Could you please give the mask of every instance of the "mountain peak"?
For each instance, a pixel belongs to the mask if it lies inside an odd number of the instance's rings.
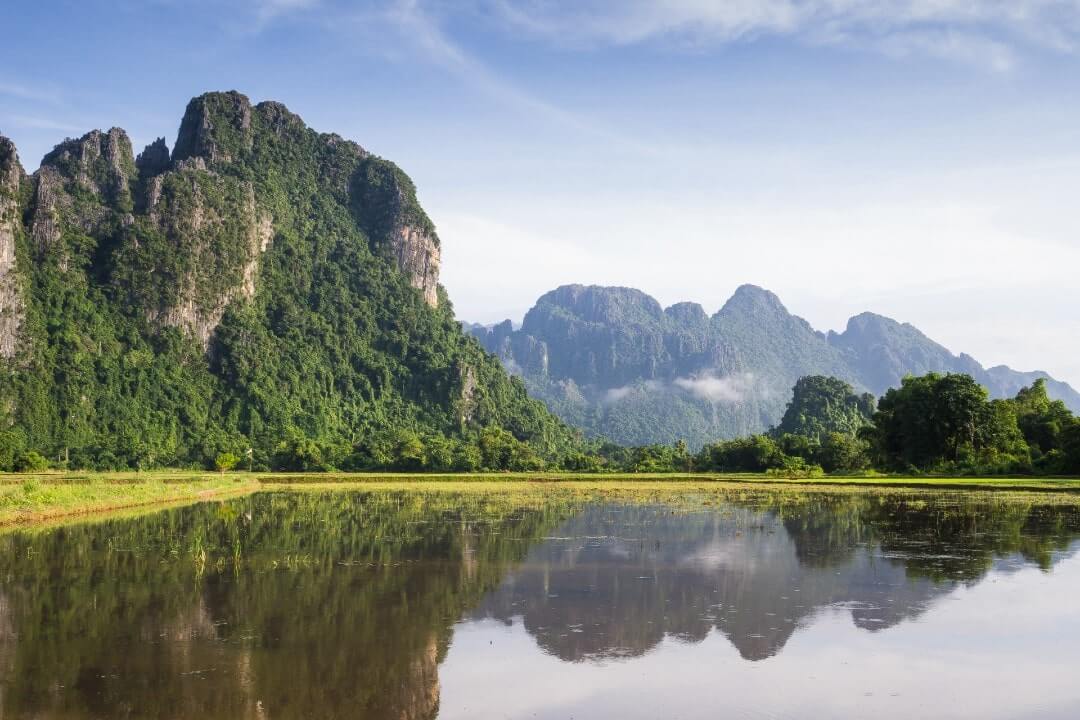
[[[685,301],[671,305],[664,310],[665,315],[677,322],[684,324],[698,325],[706,323],[708,319],[707,314],[704,309],[699,303]]]
[[[663,310],[658,301],[642,291],[629,287],[572,284],[559,287],[541,296],[536,305],[526,316],[524,325],[529,325],[530,317],[537,319],[534,313],[540,308],[556,308],[590,322],[611,323],[640,322],[655,323],[663,318]]]
[[[252,146],[251,127],[252,107],[248,97],[236,91],[206,93],[193,98],[188,104],[181,122],[173,153],[173,162],[193,157],[201,157],[210,162],[231,160]]]
[[[901,340],[908,343],[926,344],[934,347],[935,352],[949,352],[944,348],[931,340],[917,328],[909,323],[902,323],[890,317],[866,311],[849,318],[845,331],[840,334],[830,333],[830,337],[845,339],[850,342],[885,342]]]
[[[0,135],[0,188],[10,184],[13,187],[17,184],[24,174],[22,166],[19,160],[17,150],[12,140],[4,136]]]
[[[114,127],[105,132],[95,129],[76,139],[67,139],[57,145],[42,160],[41,167],[55,172],[57,176],[76,183],[79,187],[104,196],[113,201],[130,200],[130,184],[135,176],[135,162],[131,142],[126,132],[120,128]]]
[[[790,314],[777,295],[759,286],[751,284],[740,285],[719,311],[717,315],[724,317],[735,315],[743,317],[752,317],[767,314],[771,316],[786,316]]]

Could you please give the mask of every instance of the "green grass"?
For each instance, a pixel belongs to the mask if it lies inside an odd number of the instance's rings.
[[[0,485],[0,525],[37,523],[58,518],[131,508],[188,502],[255,491],[260,485],[253,477],[206,474],[147,473],[142,475],[118,474],[50,474],[5,476]]]
[[[100,473],[86,472],[0,475],[0,526],[35,524],[57,519],[125,509],[190,502],[269,489],[417,488],[450,491],[537,488],[548,484],[585,491],[605,489],[632,492],[654,491],[665,488],[685,490],[746,486],[770,486],[795,489],[886,488],[1022,491],[1080,493],[1080,478],[1003,478],[868,476],[833,476],[822,478],[789,478],[757,474],[624,474],[516,473],[420,474],[396,473],[219,473],[171,470],[147,472]]]

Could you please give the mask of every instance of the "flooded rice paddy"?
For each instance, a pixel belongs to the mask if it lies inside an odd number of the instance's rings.
[[[574,491],[553,487],[524,491],[440,491],[412,490],[272,492],[129,517],[0,535],[0,718],[558,718],[1076,718],[1080,711],[1080,504],[1070,497],[1033,494],[859,490]]]

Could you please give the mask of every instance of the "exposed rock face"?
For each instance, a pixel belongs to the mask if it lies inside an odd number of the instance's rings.
[[[37,260],[54,257],[61,271],[68,271],[70,259],[63,237],[66,228],[94,237],[110,233],[116,223],[130,224],[133,207],[132,188],[136,178],[136,170],[130,141],[124,130],[113,128],[106,132],[95,130],[76,140],[66,140],[44,157],[41,168],[34,175],[35,187],[30,232],[32,250]]]
[[[16,238],[21,229],[19,202],[21,186],[24,181],[24,174],[13,143],[6,138],[0,136],[0,357],[9,358],[14,357],[17,347],[20,328],[23,322],[24,306],[19,280],[16,271]]]
[[[135,164],[131,143],[125,131],[113,127],[106,134],[99,130],[93,130],[77,140],[69,140],[59,145],[43,159],[43,166],[53,167],[68,180],[72,180],[81,188],[101,197],[103,201],[122,207],[130,206],[131,198],[130,186],[135,177]]]
[[[353,209],[361,226],[372,240],[393,260],[412,286],[420,291],[428,305],[434,307],[438,305],[438,282],[441,259],[441,249],[433,224],[418,204],[414,185],[400,169],[385,160],[369,156],[362,161],[352,183],[351,192]]]
[[[67,258],[61,243],[61,213],[70,202],[63,190],[63,181],[57,169],[44,165],[35,175],[36,182],[33,214],[30,229],[31,239],[35,257],[39,260],[54,252],[58,254],[61,269],[67,270]]]
[[[235,91],[221,93],[209,93],[193,99],[187,107],[180,128],[172,159],[176,161],[195,156],[202,156],[212,163],[220,162],[225,163],[231,162],[240,151],[250,151],[253,143],[252,126],[252,107],[247,97]]]
[[[461,422],[466,423],[471,421],[473,417],[476,405],[476,395],[479,385],[476,376],[475,370],[470,366],[464,366],[459,369],[459,374],[461,387],[459,405],[460,409],[459,418]]]
[[[171,160],[169,151],[164,138],[158,138],[146,147],[136,158],[135,164],[140,178],[150,178],[164,172],[169,168]]]
[[[239,199],[229,192],[230,181],[197,167],[185,167],[167,176],[154,178],[148,197],[148,215],[177,251],[187,256],[186,268],[176,280],[173,300],[163,307],[147,308],[148,319],[158,326],[179,328],[196,338],[206,349],[228,306],[234,300],[252,298],[255,294],[259,260],[274,235],[271,217],[258,208],[252,183],[239,183]],[[235,269],[239,281],[215,282],[213,276],[223,263]],[[170,194],[164,202],[161,189],[167,185],[173,191],[178,184],[190,189],[190,195]],[[207,195],[240,200],[235,204],[227,201],[223,204],[208,202]],[[226,243],[234,236],[244,239],[240,247],[226,247]],[[190,206],[181,202],[179,196],[191,201]]]
[[[421,291],[427,304],[434,307],[438,304],[437,288],[441,259],[441,251],[435,236],[419,228],[401,223],[390,236],[390,245],[391,255],[397,262],[398,267],[407,277],[411,285]]]

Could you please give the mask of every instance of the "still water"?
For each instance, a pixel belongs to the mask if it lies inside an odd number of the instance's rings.
[[[808,718],[1077,718],[1080,710],[1080,504],[1063,496],[966,493],[748,491],[742,490],[609,492],[546,489],[483,492],[407,491],[268,493],[120,519],[0,536],[0,720],[23,718]]]

